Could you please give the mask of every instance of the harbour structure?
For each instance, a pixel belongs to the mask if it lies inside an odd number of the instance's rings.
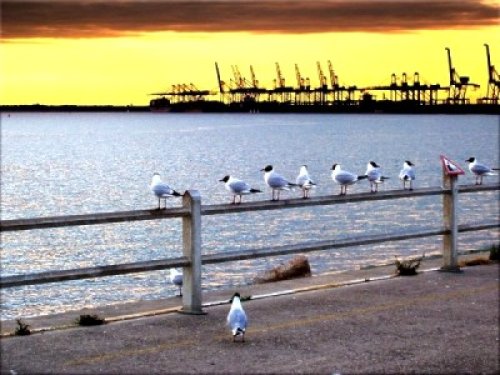
[[[493,65],[491,63],[489,44],[484,44],[486,51],[487,62],[488,80],[487,92],[485,97],[479,98],[479,103],[492,104],[496,104],[496,105],[500,104],[500,76]]]
[[[283,74],[279,62],[275,63],[275,77],[271,88],[264,87],[257,78],[254,68],[250,65],[250,79],[244,76],[237,65],[230,66],[232,75],[229,80],[223,80],[219,63],[215,63],[218,90],[198,90],[194,84],[182,84],[172,85],[171,89],[164,92],[153,93],[157,98],[151,100],[150,109],[154,111],[249,112],[324,112],[328,113],[343,112],[433,113],[500,113],[500,78],[491,62],[489,45],[485,44],[487,56],[487,72],[488,82],[486,95],[478,99],[476,103],[471,103],[469,96],[470,90],[478,90],[480,85],[471,81],[470,77],[459,75],[453,63],[450,48],[446,47],[448,66],[448,85],[423,82],[418,71],[411,74],[404,72],[400,74],[392,73],[388,84],[360,87],[353,85],[341,85],[332,63],[328,59],[326,73],[319,61],[316,62],[317,78],[318,86],[312,86],[310,78],[302,75],[299,66],[295,62],[295,84],[288,82]]]

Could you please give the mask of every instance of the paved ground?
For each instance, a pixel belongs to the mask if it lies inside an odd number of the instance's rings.
[[[331,287],[349,275],[302,279],[291,282],[250,287],[241,292],[257,294],[287,287],[303,287],[309,291],[243,302],[250,321],[246,343],[233,342],[224,321],[230,306],[223,304],[206,308],[207,315],[192,316],[173,313],[125,320],[94,327],[79,327],[21,336],[1,338],[1,373],[63,373],[72,374],[93,373],[116,374],[190,373],[475,373],[499,374],[499,265],[465,267],[463,273],[423,272],[413,277],[400,277],[339,287]],[[131,305],[122,308],[114,307],[115,318],[135,307]],[[64,323],[63,315],[51,320],[47,317],[44,323]],[[382,269],[364,271],[376,279]],[[358,280],[367,277],[358,270]],[[220,294],[228,298],[232,291]],[[331,288],[324,286],[329,279]],[[112,318],[108,309],[106,317]]]

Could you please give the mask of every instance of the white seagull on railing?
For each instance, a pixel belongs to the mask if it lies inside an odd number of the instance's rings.
[[[341,188],[340,195],[347,195],[347,186],[355,184],[359,180],[368,178],[366,175],[357,175],[346,170],[342,170],[340,164],[333,164],[332,169],[331,167],[332,172],[331,176],[334,181],[339,184]]]
[[[415,165],[410,161],[406,160],[403,165],[403,169],[400,171],[399,176],[400,180],[402,180],[403,184],[403,189],[406,190],[406,185],[408,181],[409,183],[409,190],[413,190],[413,182],[416,178],[415,170],[414,167]]]
[[[264,179],[266,183],[272,190],[272,200],[279,200],[280,196],[280,190],[289,190],[293,187],[297,185],[289,181],[282,176],[275,172],[272,165],[268,165],[263,169],[260,170],[265,172]]]
[[[309,193],[311,189],[313,189],[316,185],[316,184],[311,178],[308,172],[307,165],[302,165],[300,169],[299,174],[296,179],[296,184],[302,189],[303,193],[303,198],[306,199],[309,197]]]
[[[477,162],[477,159],[474,157],[471,157],[465,161],[469,163],[469,168],[470,172],[474,174],[476,178],[476,185],[481,185],[483,181],[483,177],[485,176],[498,175],[492,171],[499,170],[500,170],[499,168],[491,168],[488,166]]]
[[[370,181],[370,186],[371,192],[373,192],[374,193],[378,191],[378,185],[384,182],[385,180],[389,179],[389,177],[383,176],[381,172],[380,167],[377,163],[373,161],[369,161],[367,165],[367,168],[365,174],[367,176],[369,183]]]
[[[181,194],[174,190],[168,185],[162,181],[159,173],[154,173],[151,182],[150,187],[155,196],[158,198],[158,209],[162,208],[161,207],[161,199],[164,199],[165,203],[165,209],[166,207],[166,198],[176,196],[181,196]]]
[[[225,183],[225,188],[233,194],[233,199],[232,204],[241,203],[242,195],[246,195],[255,193],[259,193],[262,191],[257,189],[251,188],[249,184],[244,181],[234,177],[227,175],[218,181]],[[239,195],[239,200],[237,203],[236,198]]]

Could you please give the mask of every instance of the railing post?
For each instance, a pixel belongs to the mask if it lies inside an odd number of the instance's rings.
[[[183,268],[183,295],[182,300],[183,306],[180,312],[188,314],[203,314],[202,307],[201,278],[201,197],[198,191],[194,190],[188,190],[183,196],[183,207],[188,209],[190,214],[183,217],[182,221],[183,241],[183,255],[190,260],[192,266]]]
[[[458,265],[458,221],[457,214],[458,192],[458,188],[457,184],[458,176],[447,174],[443,168],[443,189],[450,189],[450,193],[443,194],[443,214],[444,228],[450,232],[443,237],[443,265],[441,268],[442,271],[455,272],[460,272],[460,268]]]

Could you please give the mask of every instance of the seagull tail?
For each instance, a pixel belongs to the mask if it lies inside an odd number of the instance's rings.
[[[262,191],[258,189],[251,188],[250,191],[250,193],[261,193]]]
[[[183,195],[178,192],[174,190],[172,194],[174,196],[181,196]]]
[[[357,176],[358,180],[366,179],[369,177],[366,175],[361,175]]]

